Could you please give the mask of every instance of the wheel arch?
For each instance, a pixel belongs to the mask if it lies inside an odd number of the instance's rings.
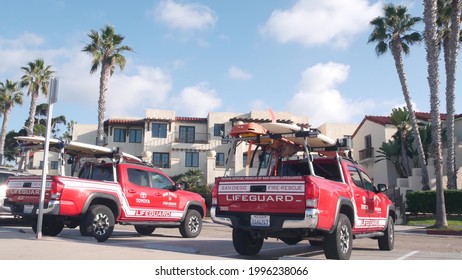
[[[201,217],[205,217],[205,210],[201,204],[200,202],[192,201],[191,201],[186,204],[184,212],[182,218],[182,220],[184,220],[189,209],[197,210],[200,213]]]
[[[340,197],[337,202],[337,206],[333,225],[329,231],[329,233],[331,233],[336,229],[338,222],[340,214],[343,214],[347,216],[350,221],[352,227],[354,227],[355,220],[354,217],[354,208],[353,204],[351,200],[345,197]]]
[[[100,193],[94,192],[96,193],[91,193],[88,197],[85,203],[81,213],[83,215],[87,212],[90,207],[94,205],[104,205],[108,207],[114,214],[115,218],[119,217],[120,213],[120,203],[119,201],[114,195],[105,193]]]

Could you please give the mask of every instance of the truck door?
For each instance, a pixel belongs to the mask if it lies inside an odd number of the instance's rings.
[[[382,229],[385,227],[387,219],[387,209],[386,207],[387,203],[382,202],[380,196],[374,191],[374,187],[373,182],[370,178],[365,172],[361,171],[361,176],[365,185],[367,190],[368,190],[371,197],[371,206],[370,216],[371,220],[369,226],[369,230],[377,230]]]
[[[157,211],[156,214],[157,218],[161,219],[180,220],[183,215],[183,211],[179,209],[180,207],[180,198],[177,193],[174,189],[174,183],[166,176],[160,173],[150,171],[149,176],[151,188],[153,192],[154,198],[151,202],[151,206]]]
[[[125,195],[127,199],[128,205],[125,210],[122,219],[128,218],[133,219],[146,220],[150,215],[149,210],[153,207],[151,206],[153,199],[154,201],[155,194],[154,190],[150,186],[149,175],[147,171],[145,170],[133,168],[127,168],[127,179],[125,183],[124,190]]]
[[[366,180],[363,180],[363,177],[361,176],[361,172],[357,167],[349,165],[348,169],[352,181],[353,197],[355,203],[356,209],[357,214],[355,218],[355,224],[354,230],[363,231],[368,230],[371,222],[371,215],[374,210],[374,206],[373,201],[374,193],[370,190],[368,190],[368,184]]]

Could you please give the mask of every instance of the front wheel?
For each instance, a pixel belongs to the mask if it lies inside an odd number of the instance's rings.
[[[88,228],[92,236],[99,242],[103,242],[107,240],[111,235],[113,231],[115,223],[114,213],[106,206],[102,205],[94,205],[90,207],[86,216],[86,221],[83,223],[90,226]]]
[[[188,211],[185,218],[183,222],[181,222],[179,229],[181,236],[185,238],[193,238],[197,237],[200,233],[202,228],[202,217],[198,211],[196,210],[188,210]]]
[[[232,238],[234,247],[237,252],[241,255],[249,256],[258,254],[263,246],[263,237],[255,237],[250,234],[250,232],[239,229],[233,229]]]
[[[327,234],[324,244],[324,253],[327,259],[331,259],[346,260],[350,259],[351,254],[352,250],[352,240],[353,240],[351,223],[347,216],[340,213],[337,225],[335,229],[331,234]]]
[[[378,245],[380,250],[389,251],[393,250],[394,246],[394,222],[392,218],[388,216],[388,221],[386,229],[383,231],[384,235],[379,237],[378,238]]]

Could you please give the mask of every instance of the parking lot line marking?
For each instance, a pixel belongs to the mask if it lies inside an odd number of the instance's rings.
[[[413,251],[409,253],[398,258],[396,259],[398,260],[402,260],[406,259],[411,256],[418,253],[420,251]]]

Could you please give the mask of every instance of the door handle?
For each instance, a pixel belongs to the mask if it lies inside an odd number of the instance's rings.
[[[154,194],[157,196],[161,196],[163,194],[158,192]]]
[[[131,193],[136,193],[136,191],[132,189],[129,189],[128,192]]]

